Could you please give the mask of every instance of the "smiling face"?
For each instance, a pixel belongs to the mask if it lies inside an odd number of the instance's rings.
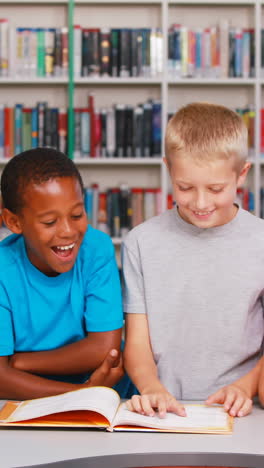
[[[227,223],[232,220],[238,210],[234,204],[237,188],[243,184],[250,166],[247,162],[239,173],[234,169],[234,164],[233,160],[216,159],[211,162],[205,161],[201,163],[196,162],[190,157],[181,156],[174,159],[171,164],[169,170],[172,183],[174,198],[177,204],[179,213],[182,218],[189,223],[201,228],[207,228],[219,226]]]
[[[69,271],[73,267],[82,241],[87,228],[87,219],[84,207],[84,203],[82,191],[78,180],[74,177],[59,177],[40,184],[30,183],[27,187],[23,196],[23,207],[17,215],[11,214],[15,219],[13,232],[22,233],[25,239],[28,258],[35,267],[48,276],[52,276]]]

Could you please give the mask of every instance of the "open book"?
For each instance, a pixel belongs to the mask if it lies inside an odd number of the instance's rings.
[[[107,387],[92,387],[64,393],[60,395],[21,402],[8,401],[0,411],[0,426],[72,427],[106,429],[110,431],[140,431],[206,433],[223,434],[232,433],[233,423],[233,418],[228,415],[221,406],[185,405],[187,417],[181,417],[171,413],[167,413],[166,417],[162,419],[157,416],[150,417],[131,412],[126,407],[125,403],[122,403],[118,394],[115,390]]]

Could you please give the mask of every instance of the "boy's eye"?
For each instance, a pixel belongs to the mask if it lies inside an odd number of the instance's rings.
[[[51,220],[53,221],[46,221],[41,223],[44,224],[46,226],[53,226],[51,225],[55,224],[56,220]]]
[[[210,190],[214,193],[219,193],[223,191],[223,188],[211,188]]]
[[[186,191],[191,190],[192,187],[183,187],[179,186],[179,190],[182,191]]]
[[[83,211],[82,213],[73,215],[72,216],[73,219],[80,219],[83,215]]]

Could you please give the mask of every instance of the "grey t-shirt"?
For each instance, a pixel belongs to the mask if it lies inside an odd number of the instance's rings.
[[[124,309],[126,313],[147,313],[152,349],[160,380],[177,399],[205,399],[212,393],[247,373],[256,363],[261,353],[264,327],[263,312],[264,266],[264,221],[239,208],[236,217],[225,225],[207,229],[199,228],[184,221],[175,208],[149,220],[133,229],[126,238],[122,248],[124,283]]]

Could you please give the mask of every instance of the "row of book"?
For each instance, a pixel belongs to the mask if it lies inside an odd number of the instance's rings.
[[[98,110],[94,108],[94,95],[89,95],[86,107],[74,108],[74,158],[107,157],[161,157],[161,101],[148,101],[135,107],[128,105],[118,104],[110,108]],[[34,108],[27,107],[22,104],[17,104],[13,107],[0,105],[0,158],[9,158],[22,151],[40,146],[47,146],[56,148],[67,154],[68,113],[65,108],[49,107],[47,102],[38,102]]]
[[[92,226],[101,230],[107,233],[113,237],[121,238],[125,236],[129,230],[146,220],[161,213],[161,190],[156,188],[149,188],[133,187],[131,188],[124,184],[119,187],[110,188],[106,191],[100,191],[98,184],[93,184],[85,190],[85,206],[89,222]],[[167,200],[167,208],[170,209],[173,205],[172,195],[168,193]]]
[[[96,157],[160,157],[161,153],[161,102],[150,100],[142,104],[135,106],[121,104],[117,104],[109,108],[105,108],[91,112],[91,105],[86,108],[75,108],[74,113],[74,158],[95,156]],[[93,147],[95,148],[91,151],[91,138],[93,134]]]
[[[255,33],[253,28],[232,27],[228,20],[221,20],[216,26],[205,28],[190,28],[186,25],[172,24],[168,31],[168,64],[169,76],[173,78],[192,77],[218,78],[223,77],[239,77],[246,78],[255,76]],[[73,31],[74,53],[74,72],[76,78],[84,76],[142,77],[157,76],[163,72],[163,36],[161,28],[88,28],[75,25]],[[68,76],[68,28],[40,28],[20,27],[14,28],[6,18],[1,18],[0,23],[0,76],[9,76],[31,78],[37,77]],[[264,28],[261,32],[262,41],[261,64],[264,69]]]
[[[160,28],[105,28],[101,29],[97,28],[83,28],[78,25],[74,25],[74,69],[76,77],[83,76],[90,76],[97,77],[102,76],[125,77],[134,77],[141,76],[146,77],[155,76],[162,73],[163,65],[163,40],[162,33]]]
[[[73,32],[74,54],[74,71],[75,77],[98,76],[108,76],[121,77],[138,76],[149,77],[162,73],[163,65],[162,49],[163,39],[160,28],[102,28],[84,28],[75,24]],[[18,76],[26,78],[61,76],[68,76],[68,28],[37,28],[23,27],[13,28],[7,19],[0,19],[0,76]]]
[[[169,67],[169,75],[174,78],[197,77],[214,78],[239,77],[244,78],[253,77],[255,73],[255,55],[254,46],[255,36],[254,29],[237,28],[231,27],[227,20],[222,20],[217,26],[206,28],[200,28],[192,29],[182,25],[174,24],[169,28],[168,43]]]
[[[134,107],[129,105],[117,104],[109,108],[96,109],[94,101],[94,96],[90,94],[87,100],[87,107],[74,108],[74,133],[73,158],[101,158],[116,157],[121,158],[129,157],[140,158],[161,156],[161,102],[150,100]],[[0,158],[8,158],[25,150],[39,146],[47,146],[56,148],[67,154],[68,112],[65,108],[49,107],[47,102],[38,102],[35,107],[28,107],[18,103],[13,107],[0,104]],[[248,139],[250,155],[254,153],[254,140],[255,110],[249,107],[235,109],[242,117],[248,129]],[[261,109],[261,147],[264,154],[264,109]]]
[[[68,27],[56,28],[30,28],[22,27],[14,28],[10,26],[8,19],[0,19],[0,76],[12,76],[26,78],[61,76],[67,77],[68,73]]]

